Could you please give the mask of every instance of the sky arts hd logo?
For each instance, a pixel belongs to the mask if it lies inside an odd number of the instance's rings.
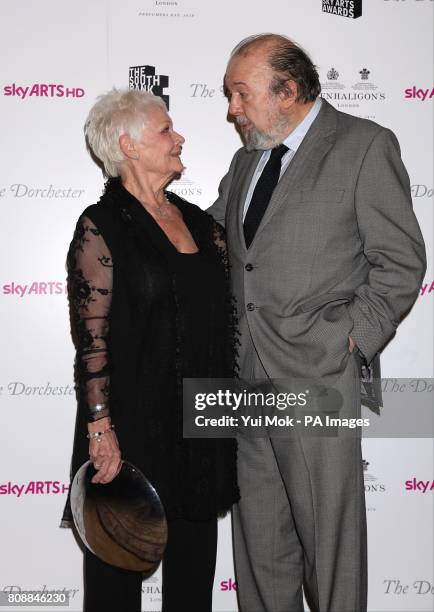
[[[64,494],[68,492],[70,487],[69,483],[63,483],[59,481],[53,481],[48,480],[44,481],[31,481],[24,483],[17,483],[10,481],[4,483],[0,483],[0,495],[5,495],[14,496],[18,498],[28,495],[49,495]]]
[[[415,477],[405,482],[405,489],[408,491],[425,493],[434,491],[434,480],[421,480]]]
[[[35,83],[28,85],[21,85],[14,82],[3,87],[3,95],[8,96],[17,97],[23,100],[32,97],[61,98],[82,98],[85,94],[85,90],[80,87],[69,87],[63,84],[51,83]]]
[[[228,580],[224,580],[220,582],[220,590],[223,591],[237,591],[237,584],[234,578],[230,577]]]
[[[328,13],[335,15],[346,17],[354,19],[361,17],[362,13],[362,0],[322,0],[322,11]]]
[[[53,280],[49,281],[34,281],[23,283],[13,281],[1,285],[1,291],[2,295],[15,296],[22,298],[26,296],[55,295],[63,295],[67,294],[67,285],[65,281],[58,281]]]
[[[169,110],[169,96],[163,92],[164,88],[168,87],[169,83],[169,77],[166,75],[160,75],[156,74],[156,67],[148,65],[144,65],[142,66],[134,66],[129,68],[129,88],[147,91],[151,91],[155,95],[161,97],[165,103],[168,110]]]

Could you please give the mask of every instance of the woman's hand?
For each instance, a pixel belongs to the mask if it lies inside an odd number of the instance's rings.
[[[98,473],[92,479],[92,483],[97,483],[106,484],[113,480],[120,470],[122,463],[120,450],[116,435],[114,430],[110,430],[98,439],[90,439],[89,448],[89,453],[90,459]],[[92,433],[104,431],[110,428],[111,422],[110,417],[106,417],[94,422],[88,423],[88,432]]]

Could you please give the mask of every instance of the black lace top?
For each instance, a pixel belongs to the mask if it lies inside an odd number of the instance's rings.
[[[135,463],[153,483],[161,498],[168,518],[206,519],[225,512],[238,498],[235,463],[236,447],[234,440],[182,439],[182,377],[232,377],[235,373],[235,330],[233,310],[228,290],[227,261],[223,231],[207,213],[170,193],[167,198],[179,208],[199,250],[196,254],[180,254],[148,212],[122,185],[118,179],[110,179],[99,203],[86,209],[79,220],[68,255],[69,289],[73,331],[77,347],[76,369],[80,392],[72,466],[73,473],[88,459],[87,420],[91,419],[88,406],[106,404],[97,417],[110,415],[115,425],[123,458]],[[63,519],[70,519],[68,502]]]

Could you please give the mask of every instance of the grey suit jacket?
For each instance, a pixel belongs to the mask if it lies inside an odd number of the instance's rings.
[[[425,249],[420,229],[412,208],[409,178],[400,157],[399,143],[393,133],[375,123],[340,112],[323,100],[321,109],[289,166],[277,186],[250,248],[245,247],[242,219],[244,200],[262,151],[238,150],[219,188],[219,197],[209,211],[226,229],[233,290],[237,303],[241,335],[241,373],[247,375],[247,354],[252,344],[269,378],[339,376],[345,369],[348,358],[348,335],[352,336],[369,364],[393,335],[400,321],[416,300],[425,271]]]

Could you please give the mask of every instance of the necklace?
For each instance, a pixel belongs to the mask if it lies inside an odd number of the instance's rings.
[[[163,204],[152,207],[152,209],[156,214],[159,218],[166,219],[171,218],[171,210],[170,203],[165,195],[165,200]],[[146,202],[141,201],[142,205],[146,208],[145,203]]]
[[[161,218],[165,219],[170,218],[171,215],[170,210],[170,204],[166,197],[165,196],[165,201],[161,206],[157,206],[155,210],[157,215]]]

